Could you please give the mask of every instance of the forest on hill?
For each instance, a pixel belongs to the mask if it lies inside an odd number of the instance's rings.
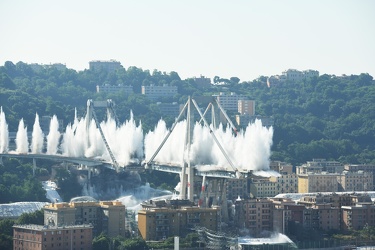
[[[143,129],[146,132],[153,128],[161,117],[171,124],[175,117],[167,117],[160,112],[156,103],[141,95],[141,85],[172,85],[178,87],[178,94],[158,101],[184,103],[188,97],[210,96],[222,92],[234,92],[248,97],[256,102],[256,115],[272,116],[274,120],[274,132],[272,152],[272,160],[278,160],[290,163],[296,166],[314,158],[322,158],[355,164],[375,164],[375,83],[372,76],[366,73],[347,76],[324,75],[299,82],[286,82],[267,86],[267,76],[262,76],[252,81],[241,81],[236,76],[226,80],[216,76],[214,80],[225,84],[200,85],[192,78],[182,80],[176,72],[165,72],[144,70],[136,67],[122,68],[113,72],[102,70],[92,70],[76,71],[72,69],[59,69],[51,67],[36,71],[26,63],[20,62],[15,63],[9,61],[0,67],[0,105],[5,113],[10,132],[17,130],[19,119],[24,118],[25,124],[31,129],[37,112],[39,116],[54,115],[63,120],[65,125],[73,121],[75,108],[80,116],[85,114],[87,99],[100,100],[112,99],[116,105],[116,112],[121,122],[129,118],[131,110],[137,122],[141,120]],[[133,86],[134,94],[126,95],[122,92],[114,93],[96,93],[96,86],[104,84],[115,85],[121,84]],[[234,119],[234,113],[228,113]]]

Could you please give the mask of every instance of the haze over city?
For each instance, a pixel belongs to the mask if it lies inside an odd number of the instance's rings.
[[[252,80],[262,75],[276,75],[289,68],[318,70],[322,74],[348,75],[353,74],[368,73],[375,76],[374,60],[375,56],[375,18],[373,14],[375,3],[369,0],[359,1],[246,1],[242,0],[234,2],[220,1],[114,1],[74,1],[70,0],[61,2],[42,0],[31,1],[19,0],[15,1],[3,0],[0,4],[0,29],[2,36],[0,43],[0,64],[3,65],[5,61],[46,64],[61,63],[76,70],[88,69],[88,62],[92,60],[108,60],[113,59],[121,62],[124,67],[134,66],[152,71],[155,69],[167,72],[176,71],[182,79],[202,75],[212,78],[216,75],[226,78],[237,76],[243,81]]]

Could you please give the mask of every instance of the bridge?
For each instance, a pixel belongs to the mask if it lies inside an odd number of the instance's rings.
[[[20,125],[16,140],[17,147],[15,151],[10,151],[6,147],[7,133],[5,116],[1,109],[0,120],[0,164],[3,158],[22,158],[33,159],[34,173],[36,165],[36,159],[44,159],[59,162],[67,162],[82,165],[90,170],[97,167],[105,167],[119,172],[149,169],[179,174],[181,181],[181,197],[193,200],[194,176],[199,176],[221,178],[239,178],[246,177],[249,171],[245,169],[237,168],[232,159],[215,134],[216,120],[215,111],[218,110],[226,118],[232,133],[236,134],[237,130],[218,101],[214,99],[209,104],[203,113],[194,99],[189,97],[175,121],[167,133],[163,134],[162,141],[158,145],[147,152],[149,148],[145,141],[149,138],[143,138],[143,132],[132,119],[121,125],[116,114],[112,100],[99,101],[88,100],[86,116],[80,119],[75,117],[74,124],[68,125],[63,136],[55,128],[59,125],[53,125],[54,119],[51,119],[50,131],[47,137],[47,148],[55,148],[51,151],[33,148],[31,153],[27,147],[21,150],[22,141],[27,143],[27,138],[17,138],[28,133],[21,133],[25,128]],[[226,162],[226,166],[220,165],[209,165],[192,162],[192,145],[194,129],[193,122],[197,122],[203,126],[211,138],[212,144],[216,145],[220,154]],[[161,161],[158,157],[173,133],[181,133],[177,135],[178,141],[183,141],[183,151],[177,162],[168,161]],[[107,108],[107,122],[98,121],[95,108]],[[57,152],[58,145],[52,143],[54,137],[60,138],[62,137],[59,149],[65,152]],[[33,134],[32,145],[38,137],[35,131],[39,124],[36,117]],[[209,124],[205,116],[211,112],[211,120]],[[182,132],[180,123],[183,119],[185,128]],[[120,140],[120,135],[126,134],[125,141]],[[194,121],[194,115],[198,114],[199,120]],[[141,154],[142,149],[146,151],[145,155]],[[132,146],[131,150],[123,146]],[[175,132],[177,126],[180,130]]]

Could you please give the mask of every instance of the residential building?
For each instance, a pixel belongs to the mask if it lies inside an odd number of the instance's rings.
[[[58,250],[73,249],[92,250],[92,237],[93,239],[92,231],[93,227],[90,225],[85,225],[63,226],[60,227],[56,226],[52,226],[34,225],[31,224],[27,225],[13,225],[13,249],[18,250],[18,249],[41,250]]]
[[[313,161],[307,161],[306,164],[302,164],[304,165],[296,167],[297,174],[306,174],[310,172],[315,173],[325,172],[332,173],[340,173],[344,170],[344,166],[339,162],[335,161],[328,161],[324,159],[313,159]]]
[[[238,100],[238,113],[240,113],[240,115],[247,115],[254,116],[255,114],[255,101],[253,100]]]
[[[303,195],[299,200],[297,203],[305,206],[306,207],[312,207],[317,204],[331,204],[332,207],[353,206],[357,204],[371,204],[371,199],[369,195],[354,193],[349,194],[347,193],[342,194],[332,193],[327,194],[317,193],[318,194],[310,195]]]
[[[119,69],[123,68],[120,62],[117,61],[112,59],[113,60],[105,61],[100,60],[94,61],[90,61],[89,64],[89,69],[92,70],[96,71],[100,70],[104,70],[107,72],[113,72]]]
[[[250,188],[250,197],[273,197],[281,193],[294,193],[298,191],[297,178],[297,174],[285,174],[287,175],[273,176],[268,178],[264,177],[256,177],[251,179]]]
[[[115,85],[105,84],[103,85],[97,85],[96,88],[96,92],[99,93],[103,92],[106,93],[118,93],[120,92],[126,94],[124,95],[129,95],[134,93],[133,91],[133,87],[129,85],[125,85],[121,84]]]
[[[283,174],[279,176],[271,176],[269,180],[275,183],[276,190],[276,194],[275,195],[282,193],[294,193],[298,192],[298,178],[296,174],[292,173],[293,174]]]
[[[315,204],[310,207],[306,207],[304,210],[303,226],[306,228],[310,228],[312,229],[329,231],[330,230],[340,230],[340,207],[332,207],[331,204]]]
[[[52,69],[56,69],[60,71],[66,70],[67,69],[66,65],[61,63],[47,64],[42,64],[32,63],[27,65],[30,66],[32,70],[39,73],[40,72],[43,70]]]
[[[270,164],[270,170],[272,170],[281,174],[281,175],[294,174],[293,167],[291,164],[279,161],[271,161]]]
[[[210,87],[211,85],[211,79],[201,75],[200,77],[195,77],[193,78],[195,82],[197,87],[200,89],[205,89]]]
[[[160,111],[163,116],[167,116],[176,117],[179,115],[180,111],[180,106],[177,102],[169,103],[165,103],[157,102],[156,104]]]
[[[319,71],[308,69],[310,70],[304,70],[303,72],[305,80],[306,79],[312,78],[315,77],[319,77]]]
[[[221,92],[217,95],[214,95],[212,96],[217,98],[217,100],[223,109],[227,111],[233,111],[237,112],[238,110],[238,101],[241,100],[245,100],[248,98],[242,95],[237,95],[237,94],[233,92],[227,93]]]
[[[286,82],[287,81],[293,82],[297,82],[315,77],[319,77],[319,72],[315,70],[307,70],[301,71],[294,69],[289,69],[282,72],[282,75],[275,75],[271,76],[267,79],[267,83],[268,87],[273,86],[277,86],[277,84]]]
[[[272,202],[273,208],[273,231],[279,232],[284,234],[288,232],[291,225],[291,223],[298,224],[303,224],[303,212],[306,206],[296,204],[292,199],[288,198],[269,198]]]
[[[365,172],[361,170],[360,170],[356,172],[343,171],[338,177],[338,181],[340,190],[338,191],[371,191],[374,189],[373,176],[373,172]]]
[[[231,179],[227,179],[226,192],[226,196],[228,200],[235,200],[239,198],[239,197],[243,199],[245,198],[249,198],[250,196],[250,180],[246,178],[235,178]]]
[[[172,86],[164,85],[162,86],[151,85],[147,86],[142,86],[141,91],[141,93],[150,99],[155,100],[162,98],[167,98],[167,97],[171,98],[178,93],[177,90],[177,86]]]
[[[44,224],[54,226],[89,224],[93,225],[93,236],[99,235],[101,232],[105,232],[108,236],[114,237],[119,235],[121,236],[125,236],[125,216],[126,214],[125,207],[120,201],[102,201],[98,202],[92,201],[87,201],[83,202],[57,203],[50,204],[44,207]]]
[[[375,205],[363,204],[357,204],[354,206],[343,206],[341,207],[342,217],[342,221],[341,230],[357,230],[364,229],[362,228],[366,225],[371,227],[375,225]]]
[[[235,209],[236,213],[235,218],[235,224],[241,228],[245,228],[249,230],[250,235],[255,237],[259,237],[263,231],[269,231],[269,232],[273,230],[272,220],[272,201],[264,198],[260,199],[256,198],[256,199],[235,200]]]
[[[287,81],[296,82],[303,81],[301,80],[309,79],[315,77],[319,77],[319,72],[315,70],[309,70],[301,71],[294,69],[289,69],[283,72],[282,73]]]
[[[286,79],[287,81],[296,82],[302,81],[304,78],[303,72],[300,71],[295,69],[289,69],[281,73],[286,77]]]
[[[315,173],[299,174],[298,177],[298,193],[302,193],[323,192],[337,192],[339,187],[337,179],[340,174],[322,172],[320,173]]]
[[[373,164],[346,164],[344,167],[345,170],[347,171],[354,172],[361,171],[368,172],[372,172],[373,174],[373,182],[375,186],[375,165]]]
[[[138,229],[140,234],[144,240],[161,240],[173,236],[185,236],[196,227],[203,227],[217,232],[220,221],[220,207],[204,208],[200,208],[193,205],[189,200],[180,200],[156,201],[150,200],[150,201],[142,203],[142,209],[138,211]]]

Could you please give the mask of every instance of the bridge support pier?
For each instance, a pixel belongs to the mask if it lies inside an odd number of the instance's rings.
[[[34,157],[33,159],[33,177],[35,177],[36,164],[36,160]]]
[[[88,170],[88,181],[90,182],[91,181],[92,167],[88,167],[86,166]]]
[[[0,157],[0,165],[4,165],[3,162],[2,157]]]

